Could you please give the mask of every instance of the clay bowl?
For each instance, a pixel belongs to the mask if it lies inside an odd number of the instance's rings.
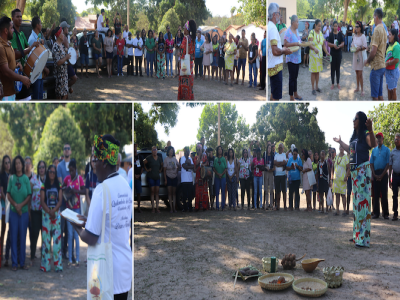
[[[311,258],[313,259],[306,259],[301,261],[302,266],[305,271],[309,273],[313,272],[321,261],[325,261],[325,259]]]

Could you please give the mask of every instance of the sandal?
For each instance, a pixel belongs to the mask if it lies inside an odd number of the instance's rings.
[[[315,90],[320,93],[321,93],[321,90],[318,88]]]
[[[316,91],[314,90],[313,89],[312,93],[315,97],[316,95]]]

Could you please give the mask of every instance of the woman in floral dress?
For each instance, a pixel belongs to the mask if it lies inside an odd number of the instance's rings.
[[[158,40],[156,44],[157,60],[157,65],[156,76],[159,80],[162,76],[162,79],[165,79],[166,56],[165,54],[166,48],[166,44],[164,38],[164,36],[162,32],[161,33],[160,31]]]
[[[190,54],[190,65],[191,75],[183,76],[179,75],[179,82],[178,95],[177,100],[194,100],[193,87],[193,80],[194,82],[193,73],[193,67],[195,55],[195,50],[196,28],[196,24],[194,20],[189,20],[184,26],[184,37],[181,46],[180,45],[181,51],[181,67],[187,51],[186,49],[188,43],[188,54]]]
[[[63,46],[64,35],[61,28],[57,27],[55,30],[56,41],[53,46],[52,50],[52,54],[54,62],[54,70],[53,72],[56,80],[56,84],[55,91],[57,99],[66,100],[68,97],[68,81],[67,64],[65,64],[71,57],[64,45]]]
[[[334,138],[334,141],[340,144],[344,150],[350,153],[350,157],[349,161],[350,165],[352,185],[353,205],[354,220],[353,223],[353,237],[350,241],[354,242],[356,247],[370,247],[371,196],[371,170],[369,160],[369,150],[377,145],[374,133],[373,132],[371,119],[367,119],[366,113],[359,111],[353,120],[354,130],[349,145],[345,144],[340,138]]]
[[[207,180],[202,181],[201,174],[201,165],[208,165],[208,161],[207,156],[203,153],[202,148],[202,144],[197,144],[196,150],[197,154],[195,157],[193,162],[195,166],[196,175],[195,196],[196,194],[195,201],[195,210],[203,209],[204,210],[208,210],[208,187]]]
[[[229,41],[225,44],[224,48],[225,54],[226,52],[225,61],[225,85],[229,84],[228,83],[228,77],[229,73],[231,77],[231,82],[230,86],[233,86],[233,69],[235,52],[237,48],[233,35],[230,32],[229,37]]]

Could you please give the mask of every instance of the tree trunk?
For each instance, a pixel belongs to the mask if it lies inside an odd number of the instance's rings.
[[[21,10],[22,16],[24,13],[24,9],[26,4],[26,0],[17,0],[17,4],[16,7]]]
[[[348,7],[350,2],[350,0],[344,0],[344,17],[343,21],[346,22],[347,16]]]

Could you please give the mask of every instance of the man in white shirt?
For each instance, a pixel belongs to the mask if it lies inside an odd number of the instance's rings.
[[[88,244],[88,255],[96,245],[101,243],[103,206],[103,185],[107,185],[111,195],[111,199],[106,200],[106,216],[104,238],[106,244],[111,236],[113,267],[113,279],[113,283],[114,299],[128,299],[128,293],[132,285],[132,253],[129,242],[130,234],[132,210],[132,191],[128,184],[122,177],[118,175],[116,168],[120,142],[110,135],[103,136],[95,136],[94,160],[96,165],[96,173],[100,183],[94,190],[88,216],[87,218],[79,215],[79,219],[87,223],[81,226],[72,223],[72,225],[79,235],[82,241]],[[112,201],[111,224],[109,222],[109,201]],[[90,264],[90,260],[88,260],[88,267]],[[89,273],[93,270],[87,270]]]
[[[282,87],[283,81],[282,77],[283,63],[283,54],[288,55],[292,54],[291,50],[285,47],[282,47],[282,42],[276,25],[280,20],[280,16],[279,5],[276,3],[270,3],[268,9],[268,16],[269,20],[268,25],[268,47],[267,45],[268,53],[268,76],[270,77],[270,81],[271,93],[270,100],[280,100],[282,97]]]
[[[133,41],[133,48],[135,48],[134,54],[135,56],[136,75],[134,76],[138,76],[138,72],[140,71],[140,77],[143,77],[142,73],[142,69],[141,67],[142,63],[143,47],[143,41],[141,37],[140,36],[140,31],[138,31],[137,30],[135,39]]]
[[[125,25],[123,33],[123,39],[127,40],[128,37],[130,32],[129,33],[129,29],[128,25]]]
[[[280,143],[278,149],[279,152],[275,155],[274,159],[275,179],[274,177],[275,189],[276,205],[276,209],[279,210],[280,206],[280,193],[282,192],[283,196],[284,208],[284,210],[287,210],[286,205],[286,174],[285,167],[287,163],[288,160],[285,153],[283,151],[284,147],[282,143]]]
[[[190,154],[189,147],[185,147],[184,151],[184,155],[180,160],[181,172],[182,194],[184,206],[183,208],[183,212],[188,211],[192,211],[193,187],[193,179],[192,175],[194,167],[193,161],[191,157],[188,155]]]
[[[134,68],[133,53],[134,48],[133,50],[134,41],[132,38],[132,34],[133,33],[129,32],[126,39],[125,38],[125,30],[124,33],[124,37],[128,55],[127,75],[127,76],[131,75],[131,76],[135,75],[133,73]]]
[[[97,29],[99,32],[103,32],[105,33],[107,32],[109,28],[105,27],[104,24],[104,20],[105,10],[103,9],[101,9],[101,13],[97,21]]]

